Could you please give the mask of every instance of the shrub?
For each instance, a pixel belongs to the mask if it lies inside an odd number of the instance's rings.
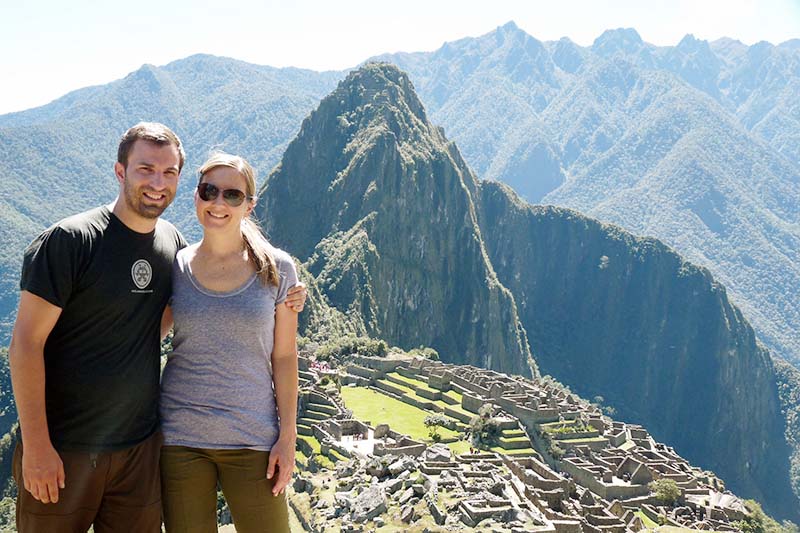
[[[441,440],[441,436],[439,432],[439,428],[448,425],[448,418],[441,414],[437,413],[426,416],[423,422],[428,429],[429,436],[434,442],[438,442]]]
[[[760,504],[754,500],[745,500],[745,506],[750,514],[743,521],[737,521],[732,524],[744,533],[798,533],[798,526],[790,521],[786,520],[779,524],[776,520],[767,515],[763,510]]]
[[[440,359],[437,351],[433,348],[420,346],[419,348],[415,348],[406,353],[409,355],[416,357],[420,357],[431,360],[436,361]]]
[[[479,415],[473,418],[470,423],[470,428],[471,444],[478,448],[487,448],[496,445],[502,432],[499,420],[492,416],[494,407],[490,404],[485,404],[479,410]]]
[[[654,492],[656,497],[662,504],[672,506],[677,502],[681,495],[681,490],[674,480],[663,478],[652,482],[648,485],[649,489]]]
[[[328,341],[317,351],[316,356],[318,360],[323,361],[348,355],[357,354],[374,357],[382,357],[386,355],[387,351],[387,345],[385,341],[367,337],[345,336]]]

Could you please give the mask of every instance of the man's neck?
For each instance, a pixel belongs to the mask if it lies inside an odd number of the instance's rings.
[[[146,218],[141,216],[129,209],[123,199],[117,197],[113,203],[108,206],[109,210],[128,228],[135,232],[144,234],[152,232],[155,228],[158,218]]]

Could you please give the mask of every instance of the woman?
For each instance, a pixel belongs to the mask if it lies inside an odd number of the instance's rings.
[[[161,460],[164,518],[167,533],[217,531],[216,496],[217,482],[221,485],[238,533],[289,531],[285,492],[294,467],[298,373],[296,351],[297,314],[283,303],[288,289],[298,282],[292,257],[269,244],[249,217],[255,205],[255,174],[251,166],[240,157],[217,152],[201,168],[195,199],[197,217],[203,228],[203,240],[180,251],[173,266],[173,297],[163,325],[168,326],[174,317],[173,351],[163,372],[160,408],[164,441]]]

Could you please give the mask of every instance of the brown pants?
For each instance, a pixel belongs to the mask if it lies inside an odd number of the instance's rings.
[[[290,533],[286,492],[276,497],[272,493],[275,476],[268,480],[266,475],[269,452],[242,449],[222,450],[202,449],[177,446],[163,446],[161,460],[164,521],[166,533],[217,533],[217,484],[219,483],[230,509],[236,531],[240,533]]]
[[[65,471],[65,488],[59,490],[59,502],[45,504],[35,499],[24,487],[22,476],[22,445],[20,440],[15,450],[12,469],[14,478],[18,486],[17,509],[17,528],[20,533],[85,533],[93,524],[95,533],[159,533],[161,529],[161,501],[159,468],[158,464],[162,439],[160,433],[156,433],[141,443],[126,450],[94,454],[77,452],[59,452]]]

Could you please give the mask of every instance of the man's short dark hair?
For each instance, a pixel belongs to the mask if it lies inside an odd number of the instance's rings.
[[[179,170],[182,170],[185,160],[185,153],[180,140],[176,134],[166,126],[160,123],[152,122],[140,122],[126,131],[120,140],[118,150],[117,161],[127,168],[129,154],[136,140],[143,140],[155,143],[161,145],[173,145],[178,149],[179,155]]]

